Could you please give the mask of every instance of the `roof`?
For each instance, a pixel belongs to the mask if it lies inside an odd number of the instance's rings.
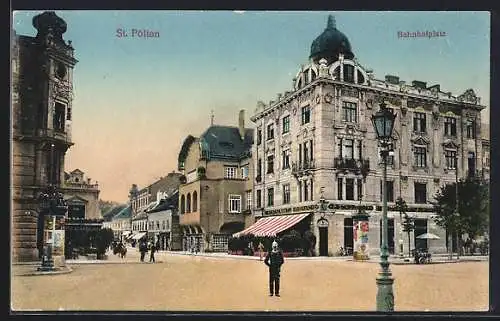
[[[125,205],[117,205],[119,206],[115,206],[102,215],[103,219],[107,220],[110,219],[111,219],[122,210],[127,206]]]
[[[170,209],[175,209],[178,207],[178,203],[179,193],[177,189],[172,195],[170,195],[165,199],[160,200],[156,206],[149,211],[149,213],[152,213]]]
[[[339,53],[344,54],[348,59],[352,59],[354,55],[351,50],[351,46],[347,37],[336,28],[335,19],[331,14],[328,18],[327,26],[323,32],[312,42],[310,57],[316,62],[323,58],[327,59],[328,63],[330,63],[337,60]]]
[[[71,170],[70,174],[84,174],[84,172],[79,169],[76,169],[72,171]]]
[[[131,206],[128,206],[124,208],[115,215],[114,215],[112,219],[124,219],[131,218],[132,214],[131,210]]]
[[[243,158],[250,157],[251,147],[253,143],[253,129],[244,129],[244,139],[241,139],[239,128],[231,126],[211,125],[200,137],[200,145],[202,149],[202,155],[209,160],[220,159],[238,161]]]

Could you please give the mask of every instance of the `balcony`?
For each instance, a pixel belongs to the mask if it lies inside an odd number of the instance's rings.
[[[334,167],[337,171],[341,171],[345,172],[352,171],[358,174],[363,174],[361,175],[366,176],[370,170],[370,168],[369,159],[362,159],[340,158],[335,158],[334,161]]]
[[[292,173],[295,177],[302,176],[308,174],[311,170],[315,169],[315,164],[314,160],[307,160],[300,163],[292,162],[291,169],[292,169]]]

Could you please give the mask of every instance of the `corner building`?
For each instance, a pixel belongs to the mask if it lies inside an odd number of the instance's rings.
[[[456,169],[460,179],[468,175],[481,175],[483,158],[481,131],[481,111],[484,107],[471,89],[457,96],[442,91],[439,84],[428,86],[424,81],[413,81],[410,85],[393,75],[387,75],[384,80],[375,78],[372,71],[363,67],[356,59],[347,37],[337,29],[334,18],[329,16],[326,29],[312,42],[309,62],[301,67],[293,81],[293,90],[287,91],[268,103],[259,102],[251,119],[256,126],[252,153],[255,166],[254,195],[254,213],[257,220],[271,216],[280,216],[296,225],[280,223],[290,229],[295,229],[302,233],[310,229],[316,236],[316,254],[321,255],[335,255],[340,247],[353,248],[353,217],[362,206],[369,215],[369,246],[371,255],[379,254],[381,242],[382,167],[378,144],[371,117],[383,102],[397,114],[393,137],[393,153],[389,156],[387,169],[389,245],[390,253],[399,254],[401,241],[405,252],[416,247],[424,247],[435,253],[446,252],[446,232],[437,226],[432,219],[433,211],[431,200],[442,185],[454,182]],[[408,203],[410,216],[416,218],[416,230],[411,233],[410,244],[406,233],[402,234],[400,214],[395,208],[395,201],[400,196]],[[437,234],[440,240],[420,240],[415,237],[426,232]],[[321,194],[328,201],[327,211],[320,213],[317,209]],[[268,233],[277,226],[270,224]]]

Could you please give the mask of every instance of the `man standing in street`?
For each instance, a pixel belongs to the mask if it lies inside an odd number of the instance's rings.
[[[143,262],[144,262],[144,258],[147,252],[147,243],[143,240],[142,239],[139,243],[139,250],[141,255],[140,257],[140,261]]]
[[[154,255],[156,251],[156,247],[154,243],[155,242],[151,242],[150,251],[150,264],[151,262],[155,263],[155,259]]]
[[[264,262],[269,268],[269,284],[270,296],[276,295],[278,298],[280,295],[280,269],[284,262],[283,254],[278,248],[278,244],[275,240],[272,244],[272,249],[266,256]]]

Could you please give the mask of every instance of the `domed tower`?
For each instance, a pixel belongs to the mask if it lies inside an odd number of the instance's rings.
[[[329,64],[330,64],[338,59],[339,54],[343,54],[345,58],[350,59],[354,58],[354,54],[352,52],[350,42],[346,36],[336,28],[335,18],[331,15],[329,15],[327,25],[324,31],[312,42],[311,49],[310,58],[314,63],[318,63],[320,59],[325,58]]]

